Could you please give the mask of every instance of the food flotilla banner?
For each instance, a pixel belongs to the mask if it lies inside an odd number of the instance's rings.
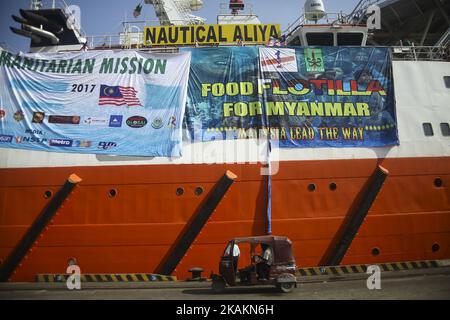
[[[372,147],[399,144],[397,132],[392,67],[389,49],[372,47],[326,47],[310,48],[298,47],[294,48],[278,47],[220,47],[185,49],[192,53],[191,66],[186,113],[186,123],[193,139],[205,141],[223,139],[269,138],[273,141],[277,141],[281,147]]]
[[[180,156],[182,139],[181,128],[185,109],[190,60],[191,55],[187,52],[175,54],[154,54],[132,51],[105,51],[47,54],[20,54],[14,55],[6,51],[0,51],[0,147],[66,152],[143,156]]]

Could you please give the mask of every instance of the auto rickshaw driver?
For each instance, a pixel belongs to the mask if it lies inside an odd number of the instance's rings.
[[[260,256],[256,256],[257,258],[256,265],[256,269],[258,276],[259,280],[264,280],[268,279],[268,273],[273,262],[273,253],[271,248],[268,244],[262,243],[261,244],[262,253]]]

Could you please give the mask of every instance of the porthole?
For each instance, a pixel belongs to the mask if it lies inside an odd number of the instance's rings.
[[[446,76],[442,77],[444,78],[444,83],[446,88],[450,88],[450,76]]]
[[[440,127],[442,135],[445,136],[450,136],[450,127],[449,123],[440,123]]]
[[[178,189],[177,187],[176,194],[178,196],[180,196],[184,194],[184,189],[180,187]]]
[[[335,191],[337,188],[337,187],[336,183],[332,182],[334,183],[330,183],[329,188],[331,191]]]
[[[438,243],[434,243],[432,246],[432,252],[438,252],[440,249],[440,245]]]
[[[443,183],[442,179],[440,178],[436,178],[434,181],[435,188],[436,187],[442,187]]]
[[[44,192],[44,198],[48,199],[52,197],[52,192],[49,190],[48,190]]]
[[[196,196],[200,196],[203,192],[203,188],[201,187],[197,187],[195,190],[195,194]]]
[[[374,256],[378,256],[380,253],[380,249],[376,247],[372,249],[372,255]]]
[[[110,189],[108,193],[109,197],[112,198],[116,197],[117,193],[117,190],[115,189]]]
[[[308,186],[308,190],[312,192],[313,190],[314,192],[316,188],[315,184],[309,184]]]
[[[433,136],[434,134],[433,130],[432,125],[431,123],[423,123],[423,127],[424,135],[427,136]]]

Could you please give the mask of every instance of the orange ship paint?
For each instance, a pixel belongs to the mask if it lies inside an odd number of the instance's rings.
[[[45,197],[47,190],[55,194],[70,173],[74,173],[84,179],[64,204],[59,214],[13,277],[12,281],[33,281],[37,273],[65,273],[68,259],[75,256],[82,273],[128,273],[153,272],[212,187],[228,169],[233,171],[238,177],[174,273],[180,278],[187,278],[189,267],[202,266],[208,274],[211,269],[217,272],[217,262],[227,240],[234,237],[266,234],[267,177],[260,175],[260,164],[188,165],[152,165],[0,169],[0,259],[4,260],[36,217],[50,200]],[[272,176],[272,233],[287,236],[292,240],[298,266],[317,266],[325,253],[363,186],[380,163],[391,172],[342,263],[367,263],[450,258],[450,158],[446,157],[306,161],[281,161],[278,175]],[[194,191],[199,187],[204,190],[199,196]],[[314,192],[307,189],[310,184],[316,185]],[[443,182],[441,186],[434,185],[436,178]],[[179,188],[183,189],[183,195],[176,195]]]

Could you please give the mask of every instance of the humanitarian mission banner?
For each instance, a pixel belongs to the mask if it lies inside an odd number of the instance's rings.
[[[369,147],[394,145],[398,143],[391,59],[388,48],[362,47],[320,47],[314,48],[254,47],[187,48],[192,53],[186,117],[187,126],[194,139],[205,141],[223,139],[269,138],[278,141],[281,147]]]
[[[131,51],[106,51],[48,54],[22,54],[14,55],[5,51],[0,51],[0,147],[66,152],[141,156],[181,156],[181,129],[185,108],[190,59],[189,52],[174,54],[153,54]]]

